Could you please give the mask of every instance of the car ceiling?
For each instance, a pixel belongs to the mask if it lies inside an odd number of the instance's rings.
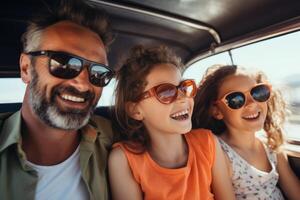
[[[203,57],[237,47],[250,41],[254,41],[259,35],[262,39],[266,34],[271,35],[275,33],[284,33],[288,26],[288,31],[295,31],[300,29],[300,0],[249,0],[245,1],[235,0],[131,0],[112,0],[108,1],[98,0],[86,0],[91,4],[107,11],[110,17],[115,36],[115,40],[111,46],[108,54],[110,65],[117,69],[125,58],[132,47],[139,44],[147,46],[166,45],[173,49],[182,59],[185,64]],[[52,7],[57,4],[52,0],[28,0],[24,1],[1,1],[0,6],[0,24],[2,28],[0,34],[0,77],[19,77],[19,72],[18,65],[19,55],[21,51],[20,36],[24,32],[26,25],[26,21],[31,17],[34,12],[42,7]]]

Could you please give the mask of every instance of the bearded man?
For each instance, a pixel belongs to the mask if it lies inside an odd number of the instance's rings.
[[[103,12],[78,0],[65,0],[54,10],[44,13],[33,19],[22,37],[23,45],[23,52],[20,57],[20,70],[21,78],[27,86],[21,110],[12,114],[2,114],[0,118],[0,199],[109,199],[106,170],[108,149],[111,144],[112,134],[110,122],[102,118],[93,116],[93,111],[101,95],[103,87],[107,85],[114,75],[114,71],[108,66],[107,54],[106,49],[112,38],[109,32],[109,24]]]

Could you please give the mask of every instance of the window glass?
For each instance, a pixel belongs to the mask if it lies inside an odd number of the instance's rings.
[[[25,85],[20,78],[0,78],[0,103],[11,103],[22,102],[24,96],[25,90]]]
[[[198,84],[202,78],[203,75],[208,67],[213,65],[216,64],[231,64],[230,57],[229,57],[227,52],[223,53],[221,53],[207,58],[194,63],[187,68],[184,73],[183,77],[186,79],[194,79],[196,82]]]
[[[114,104],[114,93],[116,81],[115,79],[112,79],[108,85],[103,88],[102,94],[100,99],[98,103],[98,106],[109,106]]]
[[[265,72],[273,86],[274,87],[280,89],[288,105],[290,112],[287,122],[284,127],[288,138],[293,139],[300,140],[300,132],[299,134],[300,126],[300,58],[299,54],[300,50],[300,31],[285,35],[256,43],[232,50],[232,53],[234,64],[240,65],[249,68],[255,68],[264,72]],[[184,74],[185,77],[197,79],[196,80],[198,84],[207,67],[216,64],[230,64],[231,62],[228,53],[223,53],[197,62],[189,67]]]

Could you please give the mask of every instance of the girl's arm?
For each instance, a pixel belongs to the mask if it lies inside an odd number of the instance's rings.
[[[109,179],[111,188],[112,196],[114,200],[141,200],[143,199],[142,194],[142,192],[139,186],[136,181],[135,181],[131,171],[126,157],[124,153],[121,149],[122,148],[114,148],[111,152],[109,156],[108,164],[109,170]]]
[[[229,167],[226,160],[225,154],[221,148],[219,142],[215,137],[216,149],[216,154],[214,163],[212,171],[212,189],[216,200],[223,200],[221,199],[228,200],[233,200],[236,198],[235,197],[231,180],[229,173]]]
[[[288,162],[288,160],[286,154],[283,152],[279,152],[277,155],[278,164],[277,164],[279,176],[279,184],[285,195],[289,200],[294,200],[299,199],[300,183],[299,179],[298,178],[294,173],[291,168]]]

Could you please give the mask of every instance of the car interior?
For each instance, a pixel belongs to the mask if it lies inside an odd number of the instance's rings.
[[[236,0],[163,0],[159,1],[155,0],[85,0],[90,4],[107,12],[111,22],[115,39],[111,46],[108,54],[110,66],[118,70],[132,47],[139,44],[149,46],[155,46],[163,44],[173,49],[187,67],[199,60],[224,52],[229,52],[233,49],[264,40],[300,30],[300,0],[254,0],[243,2]],[[20,76],[18,63],[20,53],[22,49],[20,39],[21,35],[25,30],[28,20],[34,12],[42,7],[49,9],[53,9],[57,2],[52,0],[28,0],[24,1],[0,1],[0,23],[1,27],[0,36],[0,78],[16,78]],[[296,174],[300,179],[300,141],[291,141],[286,145],[290,163]],[[0,112],[12,112],[21,108],[21,102],[0,102]],[[96,109],[95,113],[110,119],[110,106],[101,106]]]

